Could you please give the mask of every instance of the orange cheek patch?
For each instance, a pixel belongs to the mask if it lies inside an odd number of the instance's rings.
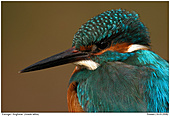
[[[117,43],[117,44],[108,48],[103,50],[98,53],[93,54],[96,55],[100,55],[107,51],[116,51],[122,53],[126,53],[129,48],[130,44],[126,43],[120,43],[122,44]]]
[[[92,45],[88,46],[80,46],[80,51],[84,51],[91,50],[92,49]]]

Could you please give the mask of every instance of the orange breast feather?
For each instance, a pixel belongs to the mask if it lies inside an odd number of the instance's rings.
[[[79,103],[76,90],[77,88],[77,84],[78,83],[74,82],[70,84],[67,92],[67,98],[68,108],[69,112],[84,112],[80,104]]]

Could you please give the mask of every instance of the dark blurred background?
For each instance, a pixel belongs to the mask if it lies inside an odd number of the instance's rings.
[[[73,64],[69,64],[53,68],[30,73],[18,74],[18,71],[38,61],[67,49],[71,47],[74,35],[81,25],[93,17],[107,10],[122,8],[132,11],[133,10],[139,13],[141,21],[149,28],[153,51],[168,61],[168,49],[169,43],[168,36],[169,15],[168,8],[169,10],[168,2],[14,2],[6,1],[1,3],[2,7],[2,25],[1,29],[2,33],[2,81],[2,97],[1,95],[2,100],[1,104],[2,112],[26,111],[37,112],[45,111],[54,112],[58,111],[63,112],[67,111],[67,88],[70,76],[75,66]]]

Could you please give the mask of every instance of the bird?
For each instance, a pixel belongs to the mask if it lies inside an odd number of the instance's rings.
[[[169,112],[169,63],[154,52],[151,48],[150,34],[148,29],[140,19],[138,14],[134,11],[129,11],[121,8],[117,9],[108,10],[90,19],[80,27],[74,36],[71,48],[60,53],[44,59],[35,63],[20,71],[21,73],[39,70],[61,65],[71,63],[75,64],[75,68],[69,81],[67,92],[67,97],[68,111],[71,112],[157,112],[164,113]]]

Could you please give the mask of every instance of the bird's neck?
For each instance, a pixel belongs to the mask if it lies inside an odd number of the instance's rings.
[[[123,61],[134,55],[136,53],[121,53],[114,51],[115,52],[111,51],[107,51],[102,54],[97,56],[95,56],[91,57],[92,60],[100,64],[106,63],[107,62],[122,61]]]
[[[126,63],[131,65],[142,66],[150,66],[157,65],[161,66],[162,65],[163,67],[167,67],[168,65],[167,61],[163,59],[159,56],[153,52],[149,50],[139,50],[133,53],[135,53],[135,54],[124,61]]]

